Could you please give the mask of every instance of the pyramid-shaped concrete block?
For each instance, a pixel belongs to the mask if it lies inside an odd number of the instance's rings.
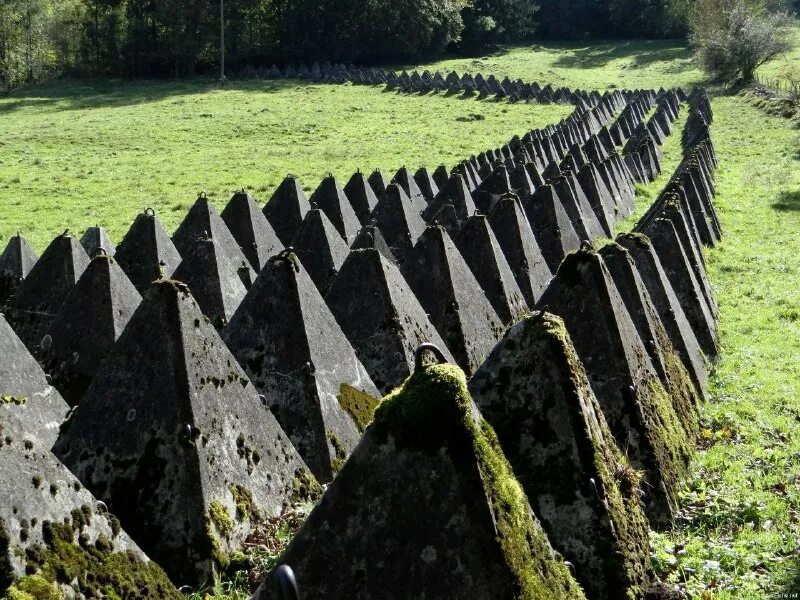
[[[407,167],[403,166],[395,173],[392,181],[400,186],[408,197],[413,208],[418,214],[426,209],[427,202],[422,192],[416,182],[411,172]]]
[[[671,284],[649,239],[641,234],[621,234],[615,241],[628,251],[647,290],[670,340],[686,368],[699,393],[705,395],[708,374],[704,357],[698,341],[685,315]]]
[[[263,212],[283,245],[289,245],[303,219],[310,208],[309,202],[298,180],[290,174],[281,183],[265,206]]]
[[[401,267],[403,274],[458,364],[470,375],[483,361],[502,334],[503,324],[452,240],[442,227],[432,226],[427,228]]]
[[[322,210],[312,208],[307,214],[303,222],[296,233],[291,246],[305,269],[317,287],[321,294],[325,293],[347,257],[349,249],[331,222]]]
[[[351,250],[373,248],[377,250],[388,260],[397,266],[397,259],[386,242],[379,228],[371,222],[371,223],[362,228],[351,247]]]
[[[251,271],[250,264],[229,229],[205,194],[202,193],[190,210],[172,237],[173,242],[181,255],[185,258],[194,251],[195,243],[200,239],[214,239],[217,243],[217,247],[224,252],[235,265],[244,265],[248,268],[240,273],[240,278],[245,285],[256,278]]]
[[[18,233],[10,238],[0,258],[0,309],[2,309],[13,296],[22,281],[28,274],[38,259],[33,249],[25,239]]]
[[[590,597],[609,600],[627,597],[640,597],[650,582],[649,526],[641,504],[637,473],[629,466],[611,434],[562,320],[553,315],[537,313],[512,327],[469,382],[469,389],[482,415],[494,428],[502,448],[553,546],[574,566],[576,578]]]
[[[349,200],[341,186],[333,175],[328,175],[320,184],[309,199],[312,206],[321,209],[327,216],[348,247],[355,239],[361,224]]]
[[[705,392],[696,388],[688,371],[679,357],[653,304],[648,291],[628,251],[615,242],[610,242],[599,249],[599,253],[608,269],[632,320],[664,387],[669,392],[676,413],[690,438],[697,434],[698,424],[698,410]]]
[[[181,262],[181,256],[177,250],[152,209],[148,209],[138,215],[118,247],[114,257],[130,280],[140,293],[144,293],[149,287],[151,283],[159,279],[170,277]]]
[[[616,221],[616,209],[614,201],[611,195],[597,171],[597,167],[593,163],[589,163],[577,174],[577,178],[596,216],[602,227],[606,237],[613,237]]]
[[[159,598],[178,600],[182,597],[161,569],[147,558],[129,536],[121,530],[119,522],[75,477],[50,451],[52,440],[27,427],[27,420],[14,414],[25,407],[14,405],[10,410],[0,409],[0,537],[0,589],[8,599],[95,598]]]
[[[384,238],[399,262],[403,261],[425,229],[425,223],[419,213],[414,210],[406,193],[397,183],[391,183],[372,214],[372,219],[380,230]]]
[[[114,259],[99,253],[90,263],[77,283],[70,291],[54,321],[49,328],[39,349],[40,360],[51,377],[53,383],[71,406],[77,404],[88,387],[103,361],[110,352],[141,301],[141,296]]]
[[[646,512],[652,525],[663,526],[668,524],[677,506],[677,495],[686,474],[692,447],[668,394],[660,381],[622,299],[602,259],[592,250],[582,250],[567,257],[537,308],[545,307],[562,318],[588,375],[591,385],[618,446],[625,451],[634,467],[643,471]]]
[[[13,420],[19,428],[41,440],[45,448],[49,449],[57,437],[59,426],[70,409],[57,390],[50,385],[43,371],[2,315],[0,313],[0,420],[7,422]]]
[[[218,241],[212,238],[197,239],[185,252],[183,261],[173,275],[173,279],[186,284],[203,313],[218,330],[223,329],[230,320],[248,291],[242,280],[242,271],[249,273],[248,265],[243,261],[237,265],[222,248]]]
[[[302,598],[309,600],[328,598],[359,598],[363,600],[405,600],[411,598],[521,598],[576,599],[585,597],[560,558],[554,552],[500,448],[492,428],[483,420],[467,392],[464,374],[452,365],[434,365],[418,369],[403,385],[384,399],[362,441],[278,561],[293,568]],[[254,600],[280,600],[282,596],[274,577],[268,574]]]
[[[378,199],[384,194],[390,183],[389,178],[384,173],[377,169],[369,176],[368,181]]]
[[[507,195],[498,202],[489,216],[489,221],[510,266],[527,304],[533,307],[552,278],[552,273],[541,251],[518,198],[512,195]]]
[[[379,201],[376,193],[373,189],[368,179],[361,171],[356,171],[344,187],[344,192],[349,200],[356,215],[361,225],[366,225],[369,221],[370,215]]]
[[[277,516],[286,504],[293,501],[303,481],[314,482],[301,459],[217,333],[183,284],[168,280],[154,283],[61,433],[53,451],[85,485],[119,517],[123,527],[150,557],[160,563],[177,584],[199,585],[208,579],[225,558],[239,549],[258,519]]]
[[[370,400],[364,396],[378,396],[377,389],[313,282],[294,254],[287,251],[273,258],[257,279],[224,333],[226,343],[274,412],[286,432],[314,475],[322,482],[330,482],[361,436],[356,421],[360,406]]]
[[[453,240],[493,307],[505,325],[514,322],[521,318],[529,309],[512,271],[485,215],[473,215],[467,219]]]
[[[37,348],[69,292],[82,274],[89,262],[89,258],[77,239],[67,231],[53,240],[18,288],[9,305],[6,317],[20,338],[32,352]]]
[[[442,164],[437,167],[433,173],[432,177],[437,186],[440,190],[444,187],[449,179],[450,174],[446,166]]]
[[[324,298],[374,383],[382,393],[387,393],[402,383],[413,369],[415,349],[421,344],[429,342],[444,348],[443,341],[397,267],[373,248],[351,252]]]
[[[430,172],[425,167],[421,167],[414,175],[414,179],[422,194],[425,200],[429,203],[436,197],[439,192],[439,188]]]
[[[256,274],[262,269],[268,259],[283,249],[283,245],[276,233],[250,194],[243,191],[235,193],[221,214],[221,218],[225,223],[252,267]]]
[[[559,197],[551,185],[547,184],[538,188],[535,194],[524,199],[522,205],[527,218],[539,247],[551,271],[555,272],[566,255],[580,248],[581,239],[573,226],[568,214]]]
[[[606,232],[594,212],[579,182],[574,174],[568,172],[563,176],[552,183],[555,192],[558,196],[572,223],[574,228],[580,239],[589,241],[606,236]]]
[[[99,253],[103,253],[108,256],[114,256],[116,249],[114,245],[111,241],[105,229],[96,224],[96,226],[87,228],[80,240],[82,246],[90,258],[95,258]]]
[[[447,184],[431,202],[423,213],[423,217],[427,222],[431,222],[435,216],[445,204],[449,204],[453,205],[458,222],[462,223],[469,217],[476,213],[477,210],[468,187],[461,173],[454,173],[449,179]]]

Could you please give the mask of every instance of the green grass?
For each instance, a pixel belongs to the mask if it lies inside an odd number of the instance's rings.
[[[310,192],[329,171],[335,173],[343,186],[354,171],[381,168],[391,176],[400,167],[452,165],[470,155],[506,142],[515,134],[556,122],[571,112],[571,105],[536,106],[466,99],[405,95],[368,87],[313,85],[297,82],[233,81],[223,88],[203,81],[184,83],[63,82],[27,89],[0,102],[0,246],[19,229],[39,251],[68,226],[78,233],[97,222],[107,228],[113,240],[119,241],[138,212],[151,205],[170,232],[176,228],[200,191],[206,190],[220,211],[234,191],[245,188],[264,204],[287,173],[294,173]]]

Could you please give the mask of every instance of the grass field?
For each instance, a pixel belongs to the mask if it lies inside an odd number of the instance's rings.
[[[63,83],[25,91],[0,103],[0,232],[4,237],[20,227],[41,249],[46,240],[69,224],[78,229],[97,220],[109,227],[116,240],[139,209],[155,204],[167,226],[173,229],[200,188],[216,194],[219,207],[234,188],[248,187],[263,201],[286,172],[294,172],[310,187],[329,169],[344,177],[354,170],[449,162],[507,139],[514,133],[556,120],[568,112],[569,107],[534,107],[398,94],[344,87],[234,82],[224,91],[203,83],[128,85]],[[707,255],[709,271],[720,305],[722,354],[711,379],[711,399],[703,411],[699,450],[684,496],[683,513],[673,531],[652,536],[654,565],[663,578],[682,585],[694,598],[781,598],[781,593],[800,592],[800,204],[800,133],[784,119],[767,115],[740,96],[715,94],[713,134],[721,163],[717,176],[717,205],[726,238]],[[685,49],[671,41],[584,46],[566,45],[515,49],[480,59],[449,60],[426,67],[487,72],[575,87],[592,88],[690,85],[702,79]],[[676,137],[666,146],[666,172],[659,182],[641,189],[639,211],[657,192],[681,157]],[[485,120],[459,121],[471,114],[485,116]],[[776,60],[765,72],[781,68]]]

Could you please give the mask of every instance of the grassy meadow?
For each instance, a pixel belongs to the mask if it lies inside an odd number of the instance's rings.
[[[427,95],[406,95],[350,86],[320,86],[294,82],[232,82],[223,89],[208,82],[165,83],[63,82],[28,89],[0,100],[0,244],[19,228],[41,251],[48,240],[68,226],[78,231],[99,221],[117,242],[138,211],[153,205],[169,230],[174,229],[199,190],[207,190],[220,208],[234,190],[246,187],[263,203],[286,173],[295,173],[310,190],[328,170],[345,179],[355,169],[447,164],[508,139],[513,134],[563,118],[571,107],[519,105]],[[800,590],[800,133],[784,119],[764,113],[744,97],[715,91],[713,136],[721,163],[717,176],[717,207],[726,236],[718,247],[707,252],[708,269],[720,306],[721,358],[712,371],[709,403],[703,409],[699,449],[683,498],[683,512],[672,531],[652,535],[653,563],[661,578],[681,586],[693,599],[774,598]],[[480,58],[443,61],[418,67],[489,73],[584,88],[692,86],[703,80],[687,49],[674,41],[523,46]],[[640,189],[640,213],[666,182],[680,159],[678,134],[665,145],[665,174],[655,183]],[[247,593],[230,584],[211,596],[244,599]],[[783,57],[764,67],[765,74],[778,74]]]

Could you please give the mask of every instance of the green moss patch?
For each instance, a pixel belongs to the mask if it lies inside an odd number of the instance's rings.
[[[352,418],[360,432],[363,432],[372,420],[375,411],[380,401],[369,394],[347,384],[343,383],[340,387],[340,392],[337,398],[340,405]]]
[[[62,600],[63,596],[58,588],[53,582],[49,581],[38,575],[32,575],[23,577],[8,589],[3,600]]]
[[[319,500],[322,494],[322,487],[308,470],[299,467],[295,472],[292,484],[292,492],[289,500],[294,504],[304,503],[308,502],[315,503]]]
[[[249,519],[252,521],[258,521],[261,517],[260,511],[253,498],[251,491],[243,486],[238,484],[231,484],[229,488],[237,508],[237,518],[240,520]]]
[[[327,436],[334,451],[334,456],[331,462],[331,468],[335,476],[342,468],[347,459],[347,453],[344,446],[334,432],[328,432]]]
[[[224,536],[228,535],[233,530],[235,525],[232,518],[223,504],[216,500],[212,500],[209,505],[209,518],[219,532]]]
[[[5,404],[23,405],[27,403],[28,399],[27,397],[21,397],[9,395],[2,395],[0,398],[0,403]]]

